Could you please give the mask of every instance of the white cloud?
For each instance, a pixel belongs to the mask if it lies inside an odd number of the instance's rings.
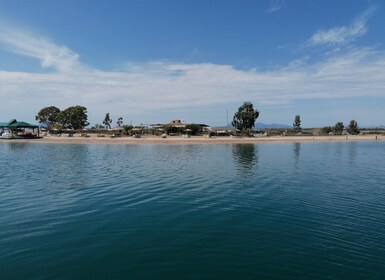
[[[334,55],[321,63],[312,65],[301,63],[295,64],[268,72],[259,72],[254,70],[242,71],[227,65],[208,64],[188,64],[168,62],[156,62],[137,66],[125,72],[109,72],[93,70],[68,73],[61,72],[46,74],[0,72],[0,98],[12,104],[29,104],[30,109],[22,109],[33,116],[41,107],[53,105],[63,108],[78,104],[85,105],[100,120],[105,112],[113,112],[118,115],[134,115],[142,119],[147,113],[156,111],[165,114],[170,111],[188,108],[197,112],[203,107],[229,106],[229,104],[237,104],[245,100],[255,100],[262,106],[280,106],[294,103],[300,100],[327,99],[335,99],[355,97],[385,97],[385,53],[369,49],[358,49],[341,56]],[[10,117],[17,106],[11,109],[1,108]]]
[[[269,7],[268,12],[271,13],[275,12],[279,10],[283,7],[284,0],[270,0],[270,4]]]
[[[140,64],[129,64],[126,70],[112,72],[88,68],[82,68],[77,55],[66,47],[61,47],[47,40],[41,40],[23,32],[21,36],[0,35],[2,44],[8,37],[13,39],[9,45],[16,46],[17,53],[40,59],[42,65],[53,67],[58,71],[51,73],[36,73],[0,71],[0,121],[16,118],[31,122],[38,110],[46,106],[55,105],[62,109],[75,105],[85,105],[88,109],[91,124],[101,121],[107,111],[114,117],[123,116],[126,121],[134,119],[139,122],[156,122],[178,117],[185,119],[186,111],[198,121],[209,122],[213,112],[225,112],[227,108],[234,108],[247,99],[258,104],[258,108],[265,107],[281,109],[304,100],[336,100],[354,97],[368,97],[385,98],[385,52],[369,48],[352,49],[342,54],[338,52],[330,54],[324,61],[313,63],[306,59],[292,62],[286,66],[267,71],[249,70],[238,70],[231,66],[208,63],[193,64],[165,61],[158,61]],[[29,49],[23,44],[30,41],[33,47]]]
[[[358,38],[366,34],[367,32],[367,22],[370,16],[371,16],[375,9],[374,7],[371,7],[362,14],[352,22],[350,26],[345,26],[335,27],[328,30],[323,30],[319,31],[312,36],[308,41],[307,45],[344,45],[350,43],[354,41]]]
[[[42,68],[53,68],[59,71],[68,71],[79,66],[78,58],[79,58],[78,54],[63,46],[59,46],[42,37],[37,37],[30,32],[13,26],[11,27],[7,24],[3,22],[0,22],[0,47],[8,51],[25,56],[35,58],[41,61]]]

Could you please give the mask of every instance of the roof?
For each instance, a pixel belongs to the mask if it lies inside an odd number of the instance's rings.
[[[19,122],[15,119],[14,119],[7,123],[0,123],[0,127],[15,128],[36,128],[39,126],[25,122]]]

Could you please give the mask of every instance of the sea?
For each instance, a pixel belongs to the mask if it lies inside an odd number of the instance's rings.
[[[52,144],[0,142],[0,280],[17,279],[385,279],[385,141],[374,141],[362,142],[280,143],[240,144],[152,145]]]

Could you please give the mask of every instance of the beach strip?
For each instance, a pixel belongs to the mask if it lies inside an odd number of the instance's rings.
[[[192,136],[188,138],[180,136],[170,136],[166,138],[162,138],[157,136],[142,136],[141,138],[123,137],[112,138],[108,137],[99,137],[91,135],[87,138],[78,136],[73,137],[57,136],[46,136],[39,139],[1,139],[0,142],[26,143],[55,144],[123,144],[127,145],[132,144],[170,144],[174,145],[181,144],[243,144],[266,143],[293,142],[336,142],[359,141],[383,141],[385,137],[384,135],[370,135],[326,136],[280,136],[258,137],[215,137],[209,138],[206,136]]]

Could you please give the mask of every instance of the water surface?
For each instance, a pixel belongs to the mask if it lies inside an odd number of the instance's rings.
[[[234,145],[84,145],[9,143],[2,142],[0,148],[0,279],[381,279],[385,273],[385,142],[294,143],[281,143]]]

